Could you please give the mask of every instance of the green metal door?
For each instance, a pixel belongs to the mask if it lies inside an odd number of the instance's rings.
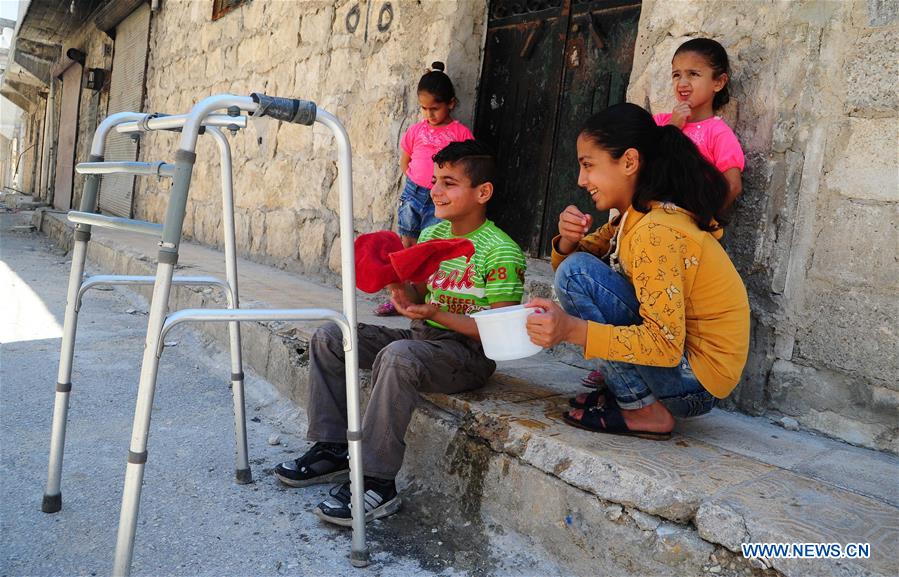
[[[493,0],[491,4],[483,69],[474,132],[497,150],[500,175],[497,184],[497,193],[490,205],[490,216],[532,256],[548,255],[550,241],[557,232],[558,215],[567,204],[577,204],[583,211],[593,213],[595,222],[602,222],[608,215],[597,214],[588,197],[577,185],[576,138],[580,126],[592,113],[624,100],[633,58],[640,7],[637,0]]]

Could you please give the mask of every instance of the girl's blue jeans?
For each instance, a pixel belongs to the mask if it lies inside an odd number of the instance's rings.
[[[421,231],[430,226],[440,223],[441,219],[434,217],[435,206],[430,196],[430,189],[418,185],[408,177],[401,196],[398,211],[398,230],[400,235],[417,239],[420,235]]]
[[[592,254],[579,252],[568,256],[557,269],[555,277],[555,291],[565,311],[584,320],[619,326],[642,325],[638,301],[633,287],[628,280]],[[655,367],[600,359],[596,359],[597,367],[604,375],[606,384],[622,409],[638,409],[659,401],[676,417],[682,418],[696,416],[709,412],[718,400],[704,389],[694,374],[684,355],[676,367]]]

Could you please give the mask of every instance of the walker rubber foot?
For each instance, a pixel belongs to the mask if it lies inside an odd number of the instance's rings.
[[[350,561],[353,566],[357,568],[362,568],[366,567],[370,564],[370,560],[368,550],[366,549],[360,552],[355,551],[351,551],[350,556]]]
[[[61,510],[62,503],[61,500],[61,493],[54,495],[44,495],[41,508],[44,513],[55,513]]]
[[[252,476],[250,467],[245,469],[238,469],[235,473],[235,477],[236,483],[241,485],[248,484],[252,483]]]

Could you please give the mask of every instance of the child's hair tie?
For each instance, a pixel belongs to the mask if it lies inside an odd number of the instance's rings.
[[[431,65],[427,70],[430,72],[445,72],[445,63],[438,61],[434,61]]]

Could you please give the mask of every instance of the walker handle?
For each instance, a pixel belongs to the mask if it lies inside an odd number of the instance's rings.
[[[259,106],[253,116],[268,116],[278,120],[306,125],[312,125],[316,119],[317,108],[314,102],[306,100],[270,96],[260,93],[252,93],[250,96]]]

